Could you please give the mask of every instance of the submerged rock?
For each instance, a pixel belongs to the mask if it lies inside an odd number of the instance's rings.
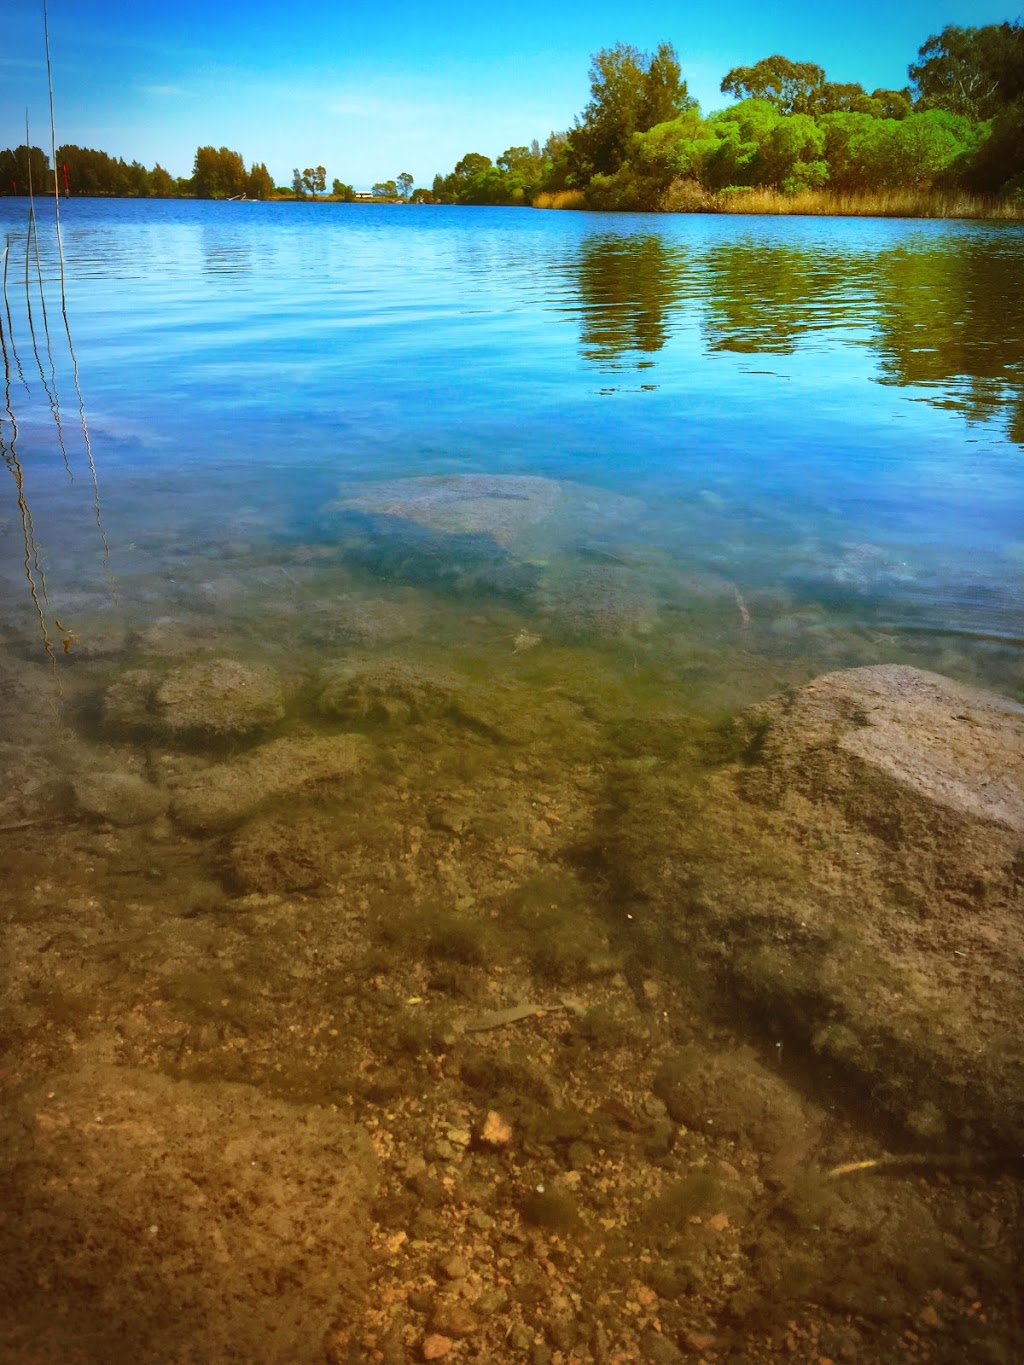
[[[253,668],[228,659],[213,659],[195,662],[172,670],[156,687],[154,700],[159,729],[168,736],[195,735],[219,739],[241,737],[270,727],[284,716],[282,683],[271,669]]]
[[[656,605],[641,571],[626,565],[607,565],[571,560],[559,565],[558,569],[543,576],[537,595],[540,610],[562,634],[572,639],[615,638],[632,638],[649,634],[655,626],[657,615]]]
[[[175,668],[165,675],[149,670],[128,670],[106,690],[103,701],[103,718],[109,730],[148,734],[179,742],[214,742],[246,738],[272,726],[284,717],[284,687],[279,677],[269,668],[254,668],[229,659],[202,659]]]
[[[74,779],[72,784],[78,806],[86,813],[118,826],[130,826],[149,823],[165,813],[169,804],[169,794],[135,773],[109,771],[84,774]]]
[[[394,480],[358,486],[328,508],[337,530],[350,532],[346,555],[376,570],[406,581],[433,583],[461,591],[485,590],[515,597],[529,597],[535,592],[547,560],[588,540],[599,546],[605,538],[636,522],[640,506],[636,500],[584,485],[527,475],[464,474]]]
[[[557,481],[543,477],[465,474],[461,475],[394,480],[368,486],[344,504],[355,509],[402,520],[449,535],[485,535],[507,550],[522,541],[532,527],[551,518],[562,495],[562,485]]]
[[[882,666],[832,673],[744,714],[739,726],[747,747],[744,762],[718,771],[706,797],[683,793],[669,774],[638,775],[616,849],[635,885],[656,904],[675,941],[720,981],[729,983],[781,1034],[797,1034],[823,1056],[867,1081],[874,1101],[902,1117],[922,1140],[960,1133],[1015,1144],[1024,1130],[1024,1050],[1018,1026],[1024,1007],[1024,706],[911,667]]]
[[[363,736],[348,735],[284,738],[266,743],[238,758],[182,775],[173,795],[172,814],[187,830],[210,831],[230,828],[272,800],[310,790],[321,784],[335,786],[369,763],[370,744]]]
[[[272,893],[315,890],[342,879],[350,852],[350,843],[337,817],[304,807],[280,815],[255,817],[234,836],[229,851],[229,861],[235,883],[245,892]]]
[[[415,663],[396,657],[370,661],[348,660],[327,668],[321,676],[318,708],[324,716],[336,719],[391,725],[416,724],[431,720],[448,720],[496,739],[519,729],[514,701],[502,708],[497,700],[509,689],[493,685],[486,690],[446,669]]]

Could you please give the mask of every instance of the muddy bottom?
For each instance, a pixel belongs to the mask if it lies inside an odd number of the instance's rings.
[[[700,817],[710,775],[737,757],[729,721],[738,708],[831,667],[913,656],[907,644],[828,626],[821,611],[711,592],[700,609],[657,617],[614,582],[615,630],[595,643],[550,576],[540,610],[503,599],[451,602],[422,589],[350,585],[295,612],[287,584],[266,587],[261,610],[230,631],[194,610],[155,618],[98,608],[55,679],[24,619],[9,622],[3,656],[3,1101],[0,1217],[0,1354],[11,1362],[532,1362],[1011,1362],[1019,1358],[1020,1173],[965,1126],[913,1132],[842,1069],[688,953],[666,906],[637,876],[637,808],[652,827]],[[744,851],[701,844],[699,823],[684,842],[696,876]]]

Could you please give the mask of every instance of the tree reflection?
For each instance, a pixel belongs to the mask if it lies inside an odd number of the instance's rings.
[[[853,325],[863,322],[861,290],[872,269],[864,259],[745,240],[711,249],[704,262],[707,280],[703,329],[709,351],[781,354],[792,354],[805,334],[847,322]],[[851,306],[851,286],[856,285],[856,306]]]
[[[881,359],[882,383],[925,388],[929,402],[961,412],[970,421],[1005,421],[1009,438],[1024,445],[1024,258],[1017,230],[996,230],[950,235],[878,252],[831,252],[747,240],[710,249],[704,259],[703,331],[708,351],[790,354],[817,331],[843,329],[865,333]]]
[[[581,353],[588,360],[612,369],[645,368],[652,364],[650,357],[665,346],[670,333],[669,315],[683,301],[687,258],[683,249],[670,247],[657,235],[629,237],[603,237],[584,242],[576,266],[580,305]]]
[[[878,310],[879,343],[885,382],[901,385],[919,385],[938,391],[932,401],[963,413],[969,421],[994,421],[1006,416],[1007,433],[1014,442],[1024,444],[1024,253],[1019,232],[995,232],[948,239],[926,249],[922,244],[884,254],[879,263],[879,290],[884,305]]]

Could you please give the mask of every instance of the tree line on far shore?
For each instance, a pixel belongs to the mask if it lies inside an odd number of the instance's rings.
[[[191,177],[174,177],[158,163],[148,170],[141,162],[114,158],[102,151],[66,144],[56,148],[56,186],[59,192],[78,196],[231,199],[264,199],[314,196],[325,189],[323,166],[296,171],[292,187],[277,187],[264,162],[253,162],[247,169],[241,153],[225,147],[197,147]],[[23,145],[0,150],[0,195],[53,194],[54,178],[49,156],[39,147]],[[338,198],[356,197],[353,188],[335,180],[334,193]]]
[[[930,190],[962,189],[1024,201],[1024,24],[1021,20],[975,28],[949,26],[923,43],[905,89],[866,91],[860,84],[830,82],[821,66],[776,55],[726,73],[720,89],[739,98],[733,106],[704,117],[689,93],[675,49],[663,42],[652,55],[622,43],[594,55],[591,68],[591,101],[568,132],[553,132],[544,143],[509,147],[495,161],[477,152],[467,153],[449,174],[436,176],[431,193],[438,202],[470,204],[552,204],[612,210],[697,209],[766,188],[790,195],[819,189],[853,194],[907,188]]]
[[[948,26],[922,44],[905,88],[867,91],[859,84],[831,82],[821,66],[776,55],[726,73],[720,90],[738,99],[731,107],[704,116],[689,92],[673,45],[663,42],[652,55],[622,42],[592,57],[590,102],[569,130],[505,150],[496,160],[469,151],[448,174],[435,176],[431,190],[416,189],[408,172],[375,184],[369,197],[336,178],[328,197],[325,166],[295,168],[290,186],[276,186],[262,161],[246,166],[241,154],[226,147],[197,147],[192,176],[175,178],[157,163],[152,169],[69,143],[57,149],[55,168],[38,146],[0,150],[0,194],[52,193],[55,185],[62,192],[86,196],[320,199],[582,207],[611,210],[698,209],[724,205],[760,187],[788,195],[820,190],[859,194],[898,189],[973,191],[1024,203],[1024,23],[1020,20],[974,28]]]

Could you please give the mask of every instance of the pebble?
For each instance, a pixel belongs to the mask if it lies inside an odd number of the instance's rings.
[[[459,1339],[469,1336],[479,1329],[479,1321],[473,1312],[463,1304],[446,1298],[442,1298],[437,1301],[431,1318],[430,1327],[450,1338]]]
[[[469,1265],[465,1259],[457,1255],[452,1255],[441,1263],[441,1269],[447,1278],[453,1280],[464,1279],[469,1275]]]
[[[433,1334],[425,1338],[422,1349],[422,1353],[424,1361],[430,1361],[442,1358],[450,1352],[454,1343],[450,1338],[437,1334]]]

